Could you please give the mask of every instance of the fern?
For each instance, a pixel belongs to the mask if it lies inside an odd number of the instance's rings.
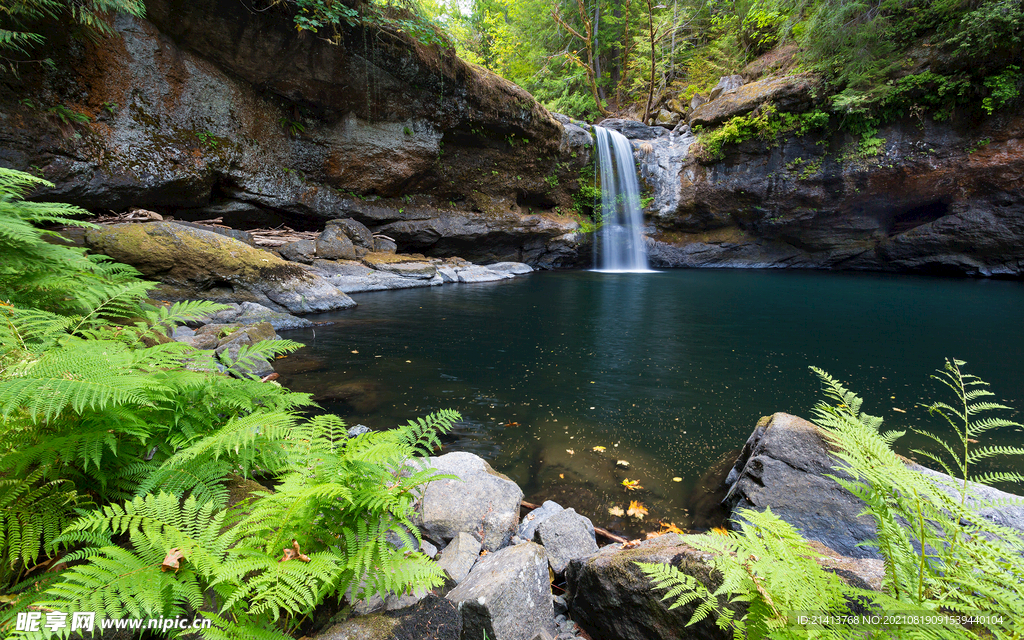
[[[931,404],[931,410],[943,416],[956,431],[959,449],[928,433],[943,453],[930,458],[941,462],[954,478],[942,480],[908,465],[890,449],[904,431],[881,432],[882,420],[862,412],[862,400],[824,372],[814,368],[831,403],[820,403],[814,410],[815,422],[833,445],[838,464],[833,479],[863,501],[877,528],[873,543],[884,557],[886,575],[881,593],[853,588],[817,565],[814,552],[794,529],[770,512],[738,511],[739,530],[723,535],[684,536],[685,543],[712,554],[709,562],[723,575],[722,585],[713,591],[671,566],[642,565],[644,572],[678,605],[700,602],[690,624],[713,615],[720,629],[730,626],[738,637],[798,637],[849,638],[849,626],[802,628],[791,624],[786,612],[845,614],[854,606],[868,612],[938,612],[989,617],[990,623],[974,625],[970,630],[981,637],[1020,638],[1012,628],[1024,606],[1024,535],[982,517],[982,510],[1001,505],[978,496],[976,482],[987,479],[1016,480],[1017,473],[994,472],[970,476],[971,465],[996,456],[1020,454],[1017,447],[990,446],[972,449],[976,437],[999,427],[1020,425],[1000,418],[978,418],[983,413],[1007,408],[981,399],[990,396],[981,381],[962,372],[963,361],[948,361],[938,377],[956,396],[956,402]],[[885,637],[962,638],[969,630],[953,625],[884,630]],[[723,599],[748,606],[744,615],[733,619]],[[1010,498],[1002,503],[1023,504],[1021,500]]]

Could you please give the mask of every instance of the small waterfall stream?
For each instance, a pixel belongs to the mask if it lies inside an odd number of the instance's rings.
[[[649,272],[646,250],[641,235],[643,221],[638,180],[630,143],[621,133],[598,126],[593,126],[597,142],[602,198],[601,211],[602,225],[595,239],[595,265],[598,272]]]

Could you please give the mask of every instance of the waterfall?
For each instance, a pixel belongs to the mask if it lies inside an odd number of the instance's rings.
[[[616,272],[638,272],[649,271],[645,247],[640,234],[643,222],[640,200],[639,186],[631,146],[626,137],[616,131],[594,126],[597,143],[602,196],[601,213],[602,225],[595,238],[595,262],[597,271]]]

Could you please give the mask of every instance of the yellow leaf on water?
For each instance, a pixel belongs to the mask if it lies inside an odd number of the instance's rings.
[[[648,514],[648,510],[639,501],[631,501],[628,509],[627,510],[627,515],[641,520]]]
[[[604,452],[607,448],[603,446],[594,446],[592,450],[599,453]]]
[[[624,460],[617,460],[616,465],[619,466],[626,468],[629,468],[630,464],[628,461]]]
[[[626,514],[620,506],[614,506],[608,509],[608,513],[613,516],[620,517]]]
[[[620,483],[628,490],[631,491],[641,489],[643,489],[638,480],[630,480],[627,478]]]
[[[679,477],[673,477],[672,480],[674,482],[681,482],[683,478]]]
[[[574,455],[575,453],[576,452],[572,449],[566,449],[566,452],[570,454],[570,455]]]

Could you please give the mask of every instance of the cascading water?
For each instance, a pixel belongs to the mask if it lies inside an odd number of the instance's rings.
[[[601,213],[602,225],[595,239],[595,256],[596,270],[606,272],[642,272],[649,271],[645,247],[640,234],[643,222],[640,200],[639,186],[631,146],[626,137],[616,131],[594,126],[597,143],[602,195]]]

